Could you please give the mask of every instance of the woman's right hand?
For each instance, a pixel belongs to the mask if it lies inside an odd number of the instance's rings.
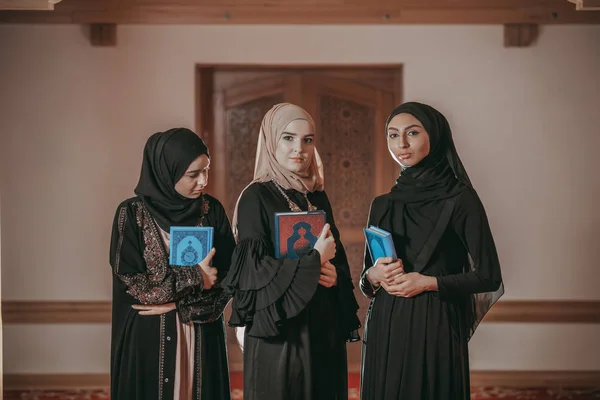
[[[176,305],[174,301],[166,304],[156,305],[146,305],[142,304],[136,305],[137,304],[132,305],[132,308],[139,311],[139,314],[145,316],[160,315],[165,314],[171,311],[176,309]]]
[[[393,257],[384,257],[378,259],[372,267],[368,269],[366,276],[369,281],[373,286],[378,287],[384,282],[391,285],[394,281],[395,277],[404,273],[403,265],[400,259],[393,261]]]
[[[314,249],[318,251],[320,255],[322,265],[335,257],[336,251],[336,245],[335,240],[332,233],[331,233],[329,224],[325,224],[321,233],[317,241],[314,246]]]
[[[209,289],[216,283],[218,270],[210,265],[211,262],[216,252],[216,251],[213,247],[207,255],[198,265],[202,274],[203,279],[204,283],[203,290]]]

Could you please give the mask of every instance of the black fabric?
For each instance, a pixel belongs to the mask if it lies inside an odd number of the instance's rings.
[[[138,196],[120,203],[114,219],[110,251],[110,263],[113,269],[112,330],[111,349],[111,400],[173,400],[177,339],[176,312],[182,322],[194,321],[196,344],[194,351],[194,400],[230,400],[229,376],[223,318],[222,313],[230,297],[218,286],[204,291],[202,277],[199,267],[171,267],[168,262],[168,251],[165,247],[153,216]],[[213,266],[219,270],[218,277],[224,277],[228,271],[235,242],[228,218],[221,204],[211,196],[203,195],[207,205],[203,221],[214,228],[214,246],[216,253],[213,259]],[[163,304],[176,301],[177,309],[161,316],[143,316],[131,306],[135,304]]]
[[[420,121],[429,136],[430,144],[430,153],[416,165],[405,169],[402,173],[392,191],[394,199],[409,203],[426,201],[441,200],[458,195],[462,190],[464,186],[471,186],[470,180],[457,152],[452,137],[451,129],[447,120],[442,114],[431,106],[415,102],[409,102],[396,107],[389,116],[386,125],[386,135],[389,123],[396,116],[400,114],[410,114]]]
[[[484,208],[471,183],[453,144],[450,128],[444,116],[430,106],[417,103],[407,103],[395,109],[388,120],[401,113],[411,114],[421,122],[429,135],[431,147],[429,155],[416,165],[405,169],[389,193],[375,199],[372,204],[368,223],[391,232],[398,257],[403,261],[405,272],[417,271],[424,275],[437,277],[439,292],[425,292],[411,298],[391,296],[383,288],[375,292],[365,277],[365,273],[375,262],[366,250],[364,268],[361,277],[361,289],[372,301],[367,323],[368,337],[364,338],[361,398],[367,400],[418,398],[449,400],[469,398],[468,341],[486,312],[504,292],[498,256]]]
[[[193,226],[197,224],[201,209],[201,199],[188,199],[178,193],[175,189],[175,185],[184,174],[191,163],[198,157],[204,154],[208,156],[208,149],[200,137],[190,130],[183,128],[176,128],[163,132],[155,133],[148,139],[144,149],[140,178],[135,192],[144,202],[161,228],[169,233],[170,226]]]
[[[223,284],[234,293],[231,318],[229,322],[230,326],[245,326],[244,365],[244,400],[319,400],[348,399],[346,341],[358,341],[357,329],[361,326],[357,315],[358,305],[355,298],[347,258],[332,216],[331,206],[325,192],[317,191],[306,194],[311,203],[326,213],[337,246],[336,257],[330,261],[337,268],[338,286],[326,288],[318,284],[320,272],[320,255],[313,250],[298,259],[274,259],[274,213],[289,212],[288,204],[272,182],[251,184],[244,192],[239,202],[239,242],[232,259],[232,269]],[[308,205],[303,195],[295,190],[287,190],[286,194],[305,211]]]

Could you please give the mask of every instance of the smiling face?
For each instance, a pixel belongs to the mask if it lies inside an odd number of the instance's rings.
[[[195,159],[190,165],[184,174],[175,185],[175,190],[184,197],[191,199],[195,199],[200,196],[208,181],[208,173],[210,162],[210,160],[207,155],[203,154]]]
[[[300,175],[304,175],[310,167],[314,155],[315,143],[314,145],[315,135],[311,125],[308,121],[301,119],[296,119],[288,124],[281,135],[278,141],[275,156],[277,162],[284,168],[289,171]]]
[[[430,151],[430,141],[428,132],[424,129],[422,124],[411,114],[402,113],[393,117],[388,124],[387,135],[388,150],[396,162],[405,167],[410,167],[416,165],[428,155]]]

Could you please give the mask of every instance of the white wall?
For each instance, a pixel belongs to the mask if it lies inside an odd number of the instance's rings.
[[[595,203],[600,194],[600,158],[594,155],[600,145],[600,45],[600,26],[556,26],[543,28],[538,44],[532,47],[504,49],[502,26],[119,26],[117,48],[92,48],[82,26],[55,26],[0,25],[0,177],[2,196],[2,299],[109,300],[112,292],[107,250],[115,205],[132,194],[139,172],[143,143],[151,133],[174,126],[194,127],[194,67],[196,63],[281,64],[404,63],[404,99],[428,102],[443,111],[452,124],[457,147],[488,212],[500,254],[507,291],[505,299],[598,299],[600,216]],[[484,324],[471,343],[473,369],[600,369],[600,350],[593,339],[600,336],[600,326],[512,324]],[[21,326],[5,326],[5,372],[108,372],[109,327],[93,325]],[[81,349],[96,346],[82,357],[83,352],[69,352],[64,363],[42,364],[41,348],[56,352],[57,344]],[[516,351],[516,345],[528,347],[527,352]]]

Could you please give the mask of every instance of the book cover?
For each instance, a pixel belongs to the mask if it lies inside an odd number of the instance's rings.
[[[195,226],[172,226],[170,229],[170,264],[178,266],[194,266],[200,263],[206,256],[213,246],[213,227]]]
[[[364,232],[367,244],[373,263],[375,263],[378,258],[387,257],[392,257],[395,261],[397,257],[392,237],[390,233],[384,230],[374,226],[370,226],[368,229],[364,229]]]
[[[325,224],[325,212],[320,210],[318,211],[296,212],[275,213],[275,258],[298,258],[306,254],[312,249],[322,231]]]

